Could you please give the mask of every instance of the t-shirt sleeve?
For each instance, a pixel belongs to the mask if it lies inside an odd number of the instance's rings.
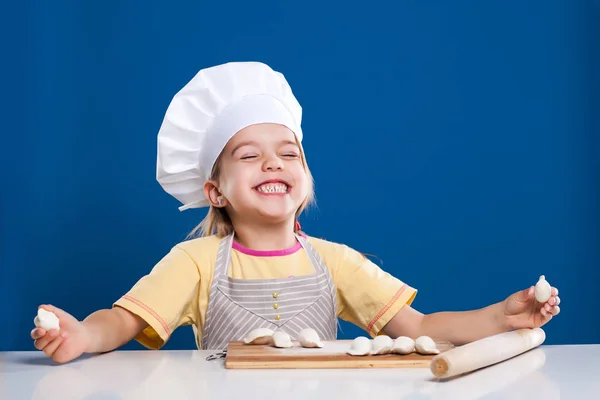
[[[149,324],[135,339],[147,348],[154,349],[159,349],[165,344],[174,330],[178,327],[195,323],[197,312],[197,304],[196,300],[199,288],[200,274],[196,264],[185,251],[175,246],[171,251],[156,264],[149,274],[141,278],[128,292],[115,302],[112,306],[119,306],[137,315]]]
[[[373,337],[377,336],[384,326],[406,305],[410,305],[416,296],[417,290],[383,270],[359,252],[344,245],[339,245],[338,252],[339,256],[333,276],[337,291],[338,316],[342,319],[360,327]]]

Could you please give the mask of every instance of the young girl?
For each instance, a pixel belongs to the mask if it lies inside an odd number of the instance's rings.
[[[301,109],[283,75],[260,63],[240,61],[202,70],[175,96],[168,109],[158,136],[157,179],[166,191],[183,203],[181,209],[209,207],[207,216],[193,233],[201,232],[201,236],[176,245],[156,266],[110,308],[94,312],[82,321],[51,305],[40,306],[58,315],[61,331],[36,328],[31,333],[35,347],[57,362],[66,362],[86,353],[109,352],[135,339],[150,349],[160,349],[177,327],[192,324],[198,349],[224,349],[229,341],[240,340],[253,329],[262,327],[286,331],[293,337],[303,328],[314,328],[323,340],[336,339],[338,317],[356,324],[372,336],[385,333],[393,338],[403,335],[415,338],[422,335],[445,339],[458,345],[512,329],[542,326],[559,313],[558,290],[552,287],[552,297],[543,305],[536,301],[531,287],[515,293],[502,301],[479,310],[460,312],[443,312],[424,315],[410,307],[417,290],[385,272],[358,252],[344,245],[310,237],[301,232],[297,219],[303,209],[313,201],[313,182],[302,148]]]

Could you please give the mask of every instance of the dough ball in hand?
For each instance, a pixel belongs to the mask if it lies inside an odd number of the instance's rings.
[[[37,315],[34,319],[34,323],[36,327],[41,328],[48,331],[53,329],[60,330],[59,321],[58,317],[53,313],[42,308],[39,308]]]

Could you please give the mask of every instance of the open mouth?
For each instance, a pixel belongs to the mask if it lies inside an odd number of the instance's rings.
[[[285,194],[289,192],[291,188],[286,182],[279,180],[275,181],[270,181],[264,182],[254,188],[256,190],[261,193],[266,194]]]

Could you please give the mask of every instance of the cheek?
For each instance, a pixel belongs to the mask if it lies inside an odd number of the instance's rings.
[[[299,192],[302,196],[306,196],[308,192],[309,186],[308,177],[305,172],[302,166],[294,174],[294,180],[296,184],[296,188],[298,188]]]
[[[226,197],[231,198],[246,190],[249,190],[249,180],[247,174],[245,174],[243,170],[238,170],[232,169],[223,174],[221,189],[223,193]]]

